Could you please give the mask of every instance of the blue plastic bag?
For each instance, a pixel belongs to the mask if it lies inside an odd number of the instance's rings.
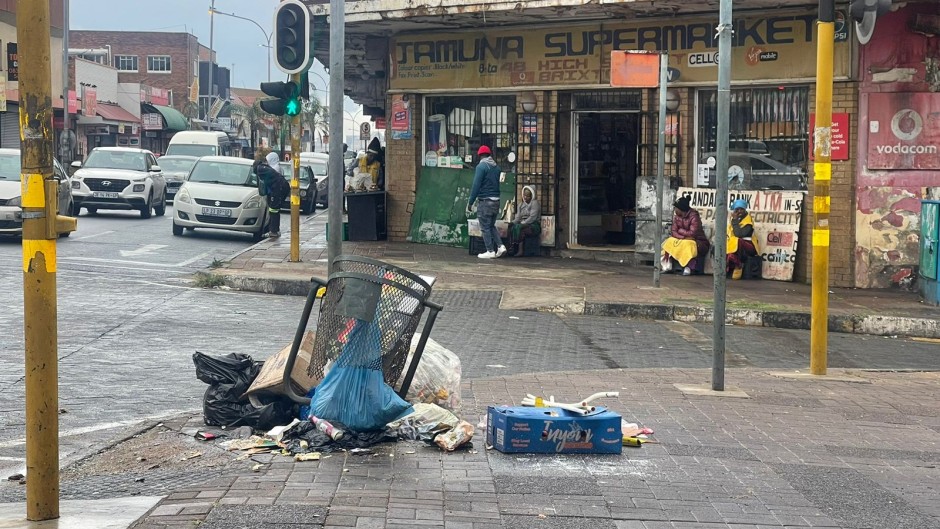
[[[350,320],[352,327],[346,335],[346,342],[342,352],[330,370],[317,387],[310,405],[310,413],[325,420],[341,422],[353,431],[366,431],[383,429],[388,423],[412,412],[411,405],[399,397],[383,378],[379,327],[376,323],[355,318]]]

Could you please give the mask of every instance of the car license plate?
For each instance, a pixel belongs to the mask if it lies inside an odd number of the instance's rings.
[[[230,217],[232,213],[231,209],[216,208],[202,207],[202,214],[209,216]]]
[[[118,192],[112,192],[94,191],[92,195],[96,198],[104,198],[115,199],[120,197]]]

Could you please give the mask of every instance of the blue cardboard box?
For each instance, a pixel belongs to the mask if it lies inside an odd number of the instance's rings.
[[[559,453],[582,454],[620,454],[622,450],[621,416],[599,406],[595,412],[583,416],[555,407],[492,407],[488,408],[487,443],[503,453]]]

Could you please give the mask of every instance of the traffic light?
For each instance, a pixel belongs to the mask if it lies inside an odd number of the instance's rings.
[[[308,8],[299,0],[283,0],[276,9],[274,16],[274,43],[276,63],[279,69],[288,74],[298,73],[306,70],[311,65],[311,20]]]
[[[273,115],[283,115],[294,116],[300,113],[301,105],[298,88],[295,83],[288,81],[286,82],[279,81],[275,82],[267,82],[261,83],[261,92],[275,99],[266,99],[260,101],[260,106],[263,111]]]

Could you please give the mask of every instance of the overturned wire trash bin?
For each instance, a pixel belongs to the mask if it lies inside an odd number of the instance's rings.
[[[355,256],[338,256],[334,262],[334,271],[327,281],[313,277],[312,282],[284,371],[284,380],[289,380],[320,288],[326,286],[326,292],[321,301],[313,350],[307,372],[313,379],[322,380],[329,368],[341,360],[340,356],[361,355],[361,351],[353,349],[365,347],[378,348],[378,359],[369,367],[382,371],[384,382],[394,389],[403,372],[405,376],[397,393],[405,399],[438,313],[443,307],[430,301],[431,286],[417,275],[395,266],[376,260]],[[426,308],[428,315],[410,363],[406,367],[412,339]],[[296,392],[289,382],[284,388],[286,395],[294,401],[303,404],[310,404],[309,398]]]

